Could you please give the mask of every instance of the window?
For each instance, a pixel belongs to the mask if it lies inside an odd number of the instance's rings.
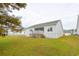
[[[48,32],[53,31],[51,26],[49,29],[48,27]]]
[[[52,28],[50,28],[50,31],[52,31]]]
[[[35,31],[44,31],[44,27],[39,27],[41,28],[35,28]]]

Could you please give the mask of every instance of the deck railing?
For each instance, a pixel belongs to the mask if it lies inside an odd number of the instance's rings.
[[[35,31],[30,34],[44,34],[44,31]]]

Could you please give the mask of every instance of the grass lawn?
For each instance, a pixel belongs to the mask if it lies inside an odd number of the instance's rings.
[[[5,37],[0,37],[0,55],[3,56],[79,56],[79,37],[77,36],[65,36],[57,39],[53,39],[41,38],[31,38],[24,36],[7,36]]]

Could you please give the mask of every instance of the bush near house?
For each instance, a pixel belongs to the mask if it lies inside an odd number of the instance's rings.
[[[79,37],[75,35],[69,36],[64,36],[60,38],[56,39],[41,38],[32,38],[24,36],[19,36],[21,35],[17,36],[12,36],[0,37],[0,55],[5,56],[77,56],[78,55],[79,57]]]
[[[31,37],[34,38],[45,38],[45,35],[41,34],[32,34]]]

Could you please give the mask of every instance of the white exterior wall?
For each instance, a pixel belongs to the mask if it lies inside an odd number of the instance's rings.
[[[24,35],[24,32],[26,31],[18,32],[13,32],[10,30],[8,30],[8,35]]]
[[[63,36],[64,33],[63,30],[61,22],[59,22],[55,25],[47,26],[44,27],[44,33],[42,34],[44,34],[46,38],[57,38]],[[31,34],[30,30],[32,29],[34,33],[35,32],[34,29],[35,28],[30,28],[26,30],[25,35],[30,36],[30,32]],[[50,28],[51,26],[53,31],[49,31],[48,33],[48,28]]]
[[[53,26],[48,26],[44,27],[44,34],[46,38],[56,38],[56,29],[55,31],[56,26],[57,25]],[[52,31],[49,31],[48,33],[48,28],[49,28],[52,27]]]
[[[55,27],[56,32],[56,36],[57,38],[63,36],[64,34],[63,27],[61,22],[62,21],[58,22],[56,28]]]
[[[57,38],[63,36],[64,33],[63,30],[61,22],[58,22],[56,25],[52,26],[46,26],[45,29],[44,34],[46,37],[47,38]],[[53,31],[51,32],[52,31],[48,32],[48,30],[47,32],[48,28],[52,27]]]

